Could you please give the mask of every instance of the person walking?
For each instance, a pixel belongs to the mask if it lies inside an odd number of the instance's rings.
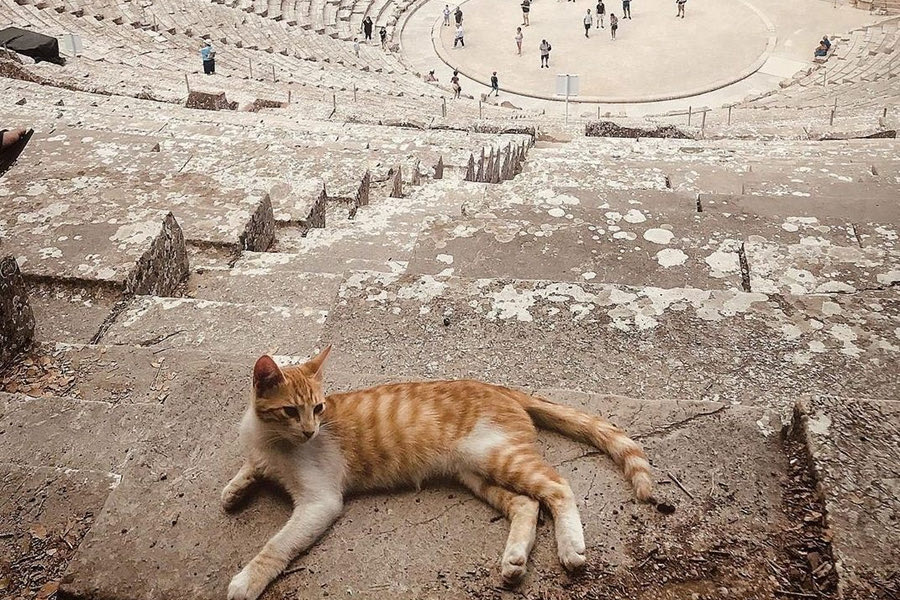
[[[360,54],[360,46],[359,42],[358,37],[354,37],[353,46],[354,51],[357,58],[359,58]]]
[[[499,82],[496,71],[493,71],[491,78],[491,87],[492,91],[495,95],[495,97],[499,97]],[[490,96],[490,93],[487,95]]]
[[[593,24],[593,18],[591,14],[591,10],[587,9],[586,15],[583,17],[583,21],[585,32],[585,37],[589,39],[589,32]]]
[[[386,29],[383,25],[379,32],[380,39],[381,43],[381,46],[383,50],[387,49],[387,33]]]
[[[457,7],[455,12],[454,13],[455,23],[458,27],[462,24],[463,20],[463,13],[460,7]]]
[[[596,6],[597,24],[597,28],[604,28],[605,5],[603,0],[599,0]]]
[[[370,16],[366,16],[363,21],[362,24],[364,35],[366,41],[372,41],[373,26],[373,22]]]
[[[611,36],[612,40],[616,40],[616,34],[618,26],[618,19],[614,13],[611,13],[609,20],[611,28]]]
[[[622,0],[623,15],[622,18],[631,19],[631,13],[630,8],[631,0]]]
[[[454,37],[454,48],[456,48],[458,44],[465,48],[464,37],[464,32],[463,27],[460,23],[457,27]]]
[[[520,57],[522,53],[522,45],[524,37],[522,31],[522,27],[517,27],[516,31],[515,40],[517,47],[517,53]]]
[[[210,75],[215,74],[215,51],[210,41],[205,41],[200,50],[201,59],[202,59],[203,70],[206,75]]]
[[[679,17],[683,19],[685,15],[685,5],[687,0],[676,0],[677,10],[676,18]]]
[[[539,46],[541,62],[541,68],[550,68],[549,62],[550,54],[552,48],[549,42],[545,38]]]
[[[451,79],[451,86],[454,92],[454,99],[459,99],[461,95],[461,87],[459,78],[458,71],[454,70]]]
[[[521,4],[522,13],[523,15],[523,19],[522,26],[529,26],[530,22],[529,20],[530,14],[530,7],[531,3],[530,0],[523,0]]]
[[[443,26],[450,26],[451,22],[450,18],[451,16],[451,12],[448,5],[445,4],[443,11]]]

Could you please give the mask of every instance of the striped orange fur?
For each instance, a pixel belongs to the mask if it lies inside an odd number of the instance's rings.
[[[639,500],[651,501],[651,470],[643,450],[620,429],[600,417],[500,386],[470,380],[399,383],[325,397],[321,375],[330,347],[305,364],[282,369],[268,356],[261,357],[254,366],[254,397],[242,421],[241,434],[248,459],[222,493],[225,508],[232,508],[254,481],[264,477],[276,481],[291,494],[296,509],[287,523],[230,583],[228,597],[233,600],[255,599],[297,554],[313,544],[341,513],[344,494],[420,485],[429,478],[454,478],[510,519],[510,531],[500,570],[506,583],[516,583],[525,575],[527,559],[534,542],[539,503],[544,505],[553,517],[559,559],[566,569],[576,569],[585,562],[582,526],[571,487],[535,449],[536,425],[596,446],[609,454],[623,470]]]

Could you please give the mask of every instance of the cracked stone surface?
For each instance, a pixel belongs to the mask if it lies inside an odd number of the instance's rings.
[[[817,396],[805,400],[799,406],[801,421],[820,491],[824,497],[827,523],[832,533],[832,546],[839,575],[838,584],[843,598],[852,599],[896,597],[900,592],[897,574],[900,563],[900,476],[896,469],[900,461],[900,402]]]

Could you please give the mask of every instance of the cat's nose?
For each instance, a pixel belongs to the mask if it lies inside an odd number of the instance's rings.
[[[315,433],[315,431],[308,431],[304,430],[303,432],[302,430],[303,435],[308,439],[310,439]]]

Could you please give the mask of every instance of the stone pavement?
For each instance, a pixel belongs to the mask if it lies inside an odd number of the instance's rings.
[[[367,598],[662,598],[889,597],[897,592],[896,463],[900,343],[897,146],[893,140],[808,142],[582,139],[530,147],[521,174],[497,184],[465,182],[461,165],[442,174],[426,169],[395,198],[387,181],[373,181],[367,204],[326,196],[319,228],[267,215],[271,246],[250,248],[238,242],[258,214],[198,193],[198,179],[171,177],[172,213],[157,213],[159,197],[145,195],[152,223],[223,236],[220,245],[172,233],[163,264],[186,269],[178,284],[145,291],[127,287],[125,273],[153,274],[158,261],[132,263],[135,253],[151,251],[160,232],[134,237],[135,250],[111,229],[96,234],[97,264],[109,264],[115,276],[89,271],[73,277],[87,250],[66,246],[61,258],[43,248],[75,231],[53,233],[54,226],[101,224],[104,209],[119,228],[133,219],[118,185],[165,175],[164,165],[195,142],[185,125],[177,143],[140,155],[130,134],[78,135],[87,168],[108,151],[110,160],[83,210],[60,211],[62,182],[30,195],[28,178],[48,177],[38,162],[15,168],[1,181],[4,243],[17,248],[36,323],[36,344],[0,374],[0,585],[13,598],[59,597],[108,600],[222,598],[230,578],[286,519],[290,503],[276,490],[264,488],[234,515],[222,512],[218,493],[240,463],[235,426],[248,401],[251,366],[261,352],[291,364],[332,342],[327,389],[338,391],[403,379],[473,377],[525,389],[611,418],[647,448],[664,511],[637,503],[608,458],[557,435],[541,433],[541,450],[572,484],[584,519],[589,561],[586,572],[570,577],[559,567],[545,518],[523,587],[503,590],[496,567],[508,526],[493,511],[451,483],[351,499],[341,520],[267,591],[262,598],[348,596]],[[384,126],[426,156],[458,154],[469,134],[462,132],[442,132],[415,133]],[[207,115],[172,112],[194,124],[197,148],[205,148]],[[294,136],[306,152],[323,133],[300,121]],[[319,168],[322,154],[285,157],[301,174]],[[246,136],[275,134],[264,124],[243,123]],[[223,162],[222,181],[250,175]],[[357,171],[326,176],[359,184]],[[45,164],[61,164],[46,146]]]

